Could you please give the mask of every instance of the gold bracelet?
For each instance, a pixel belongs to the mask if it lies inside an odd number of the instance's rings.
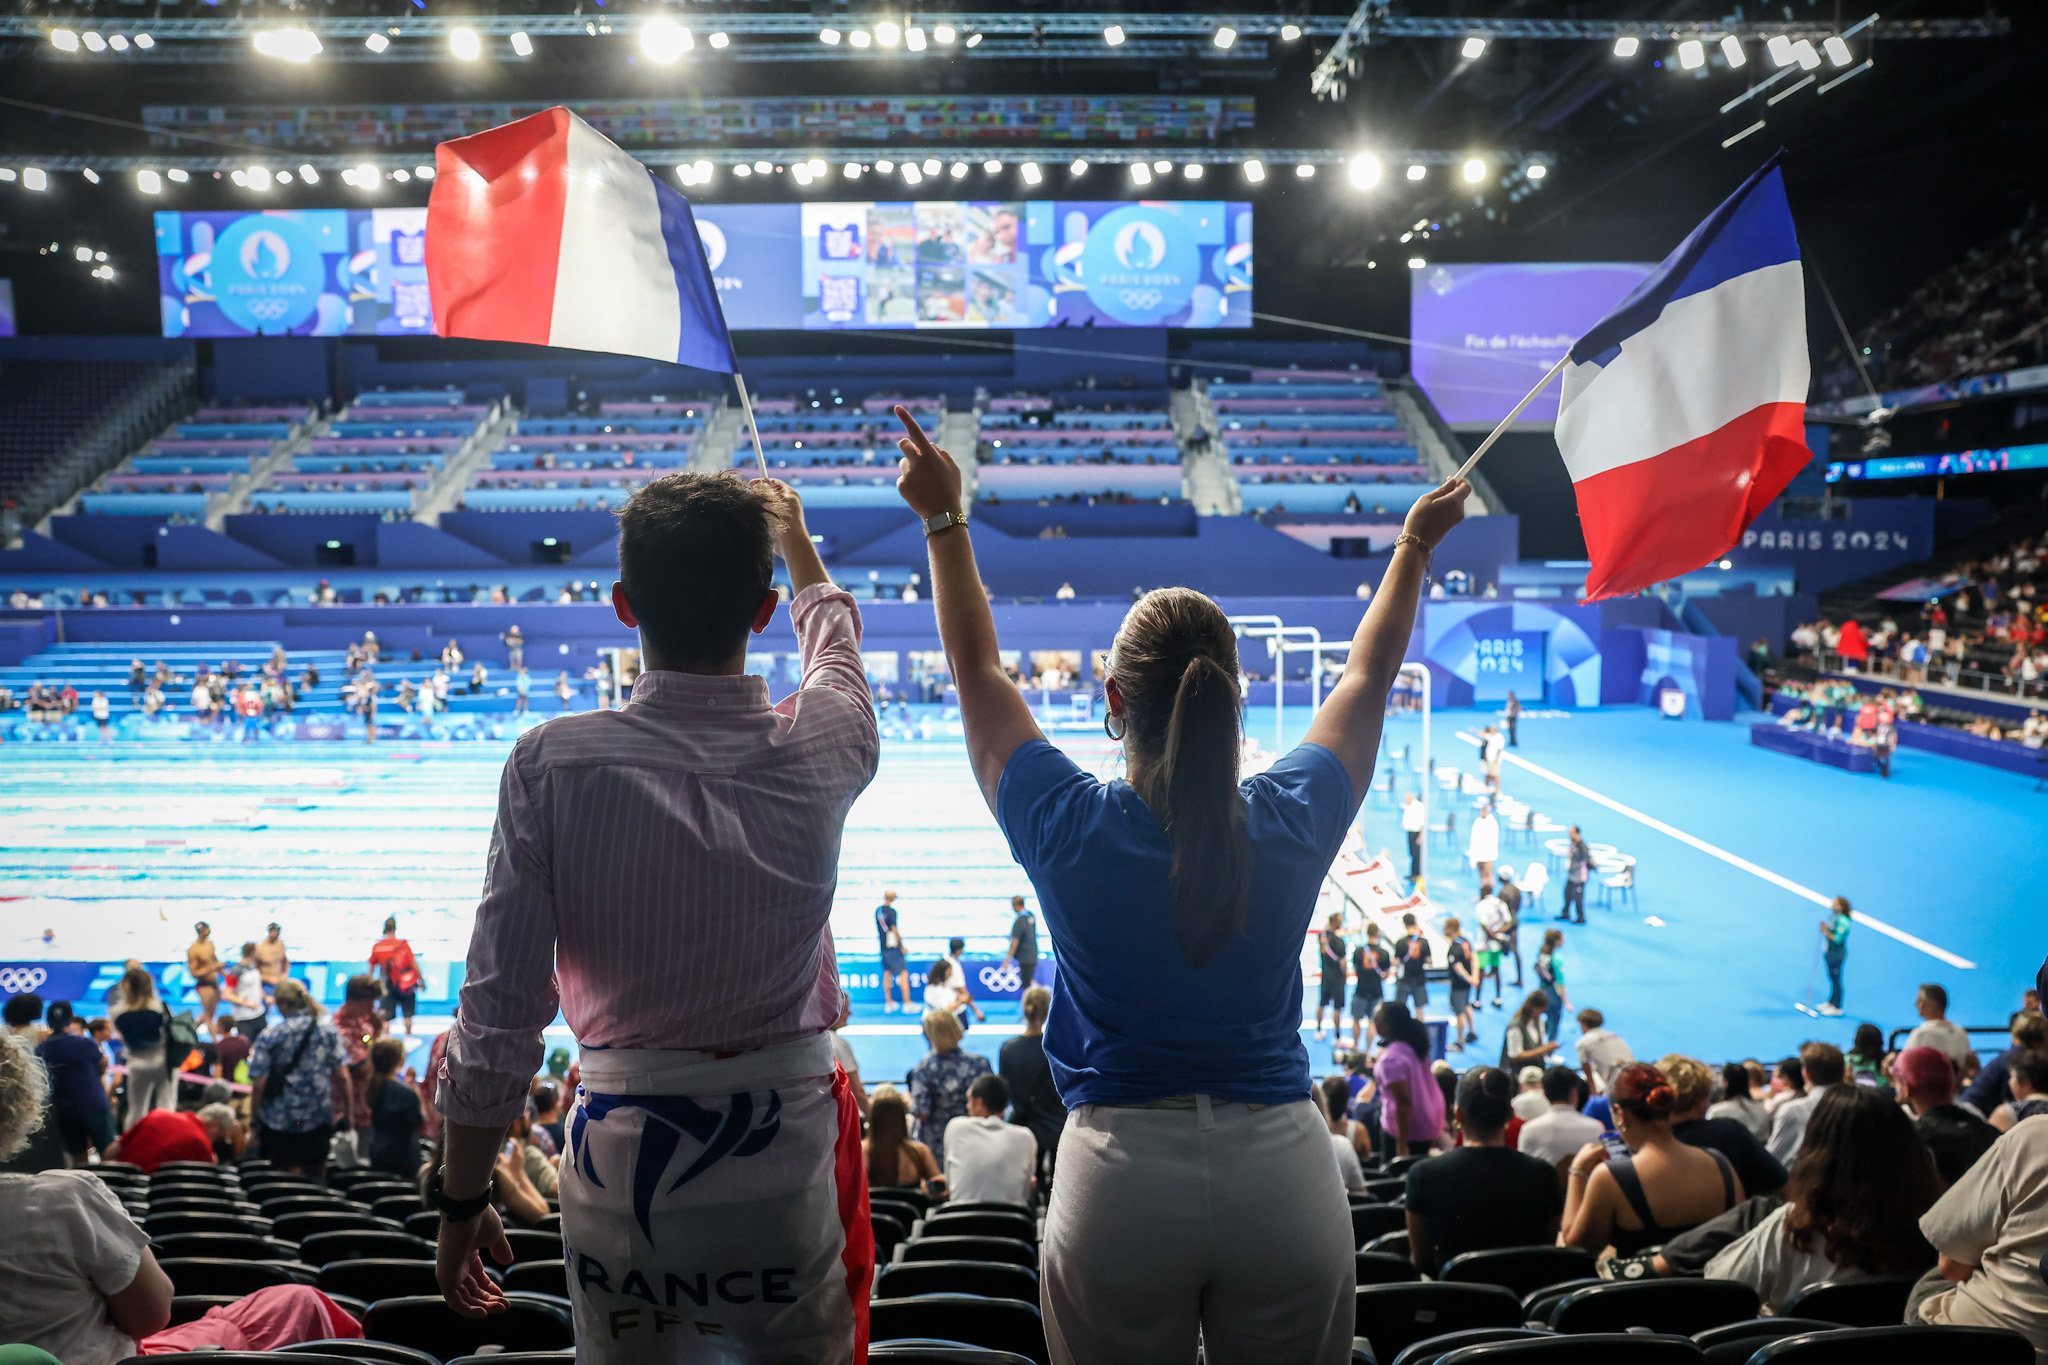
[[[1433,550],[1421,537],[1409,532],[1404,531],[1398,535],[1393,543],[1393,547],[1396,551],[1403,543],[1412,543],[1423,550],[1425,557],[1424,583],[1430,582],[1433,570]]]

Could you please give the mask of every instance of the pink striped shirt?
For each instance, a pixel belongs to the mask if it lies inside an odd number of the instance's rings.
[[[829,926],[844,818],[877,769],[879,734],[859,651],[860,619],[852,596],[829,583],[805,589],[789,604],[803,668],[803,688],[771,709],[763,677],[651,672],[641,675],[625,708],[554,719],[521,737],[506,765],[456,1026],[450,1033],[436,1104],[450,1120],[483,1127],[508,1122],[519,1112],[543,1057],[542,1031],[560,1010],[584,1048],[744,1051],[820,1034],[835,1020],[842,997]]]

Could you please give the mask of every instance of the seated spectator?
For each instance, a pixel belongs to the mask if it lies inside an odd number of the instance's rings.
[[[2010,1023],[2011,1049],[1985,1064],[1976,1079],[1970,1082],[1959,1101],[1987,1117],[1999,1104],[2013,1098],[2007,1078],[2012,1060],[2019,1054],[2027,1051],[2048,1052],[2048,1016],[2037,1009],[2026,1009],[2015,1014]]]
[[[522,1111],[508,1126],[508,1145],[514,1149],[516,1160],[527,1181],[543,1199],[556,1197],[559,1183],[559,1163],[545,1154],[536,1141],[531,1115]]]
[[[1339,1175],[1347,1192],[1362,1192],[1365,1188],[1360,1142],[1364,1135],[1364,1126],[1349,1119],[1347,1113],[1350,1092],[1348,1081],[1342,1077],[1329,1077],[1317,1088],[1319,1101],[1331,1134],[1331,1144]]]
[[[149,1174],[168,1161],[216,1162],[215,1140],[232,1141],[239,1125],[233,1110],[228,1105],[210,1105],[196,1113],[160,1109],[151,1111],[113,1142],[106,1159],[131,1163]]]
[[[369,1117],[368,1163],[371,1168],[397,1174],[410,1181],[418,1176],[420,1161],[419,1137],[425,1120],[417,1091],[397,1073],[405,1060],[405,1045],[397,1039],[380,1038],[369,1047],[372,1075],[366,1089],[366,1104]]]
[[[2008,1081],[2013,1098],[1995,1109],[1988,1117],[1989,1124],[2003,1133],[2022,1120],[2039,1115],[2048,1115],[2048,1052],[2026,1051],[2016,1055],[2009,1064]]]
[[[944,1191],[944,1178],[928,1146],[909,1137],[907,1100],[892,1086],[883,1083],[870,1096],[869,1132],[863,1140],[869,1186],[875,1189],[915,1186],[934,1196]]]
[[[1786,1181],[1786,1170],[1743,1124],[1733,1119],[1707,1119],[1705,1115],[1711,1095],[1712,1077],[1704,1062],[1675,1054],[1661,1058],[1657,1064],[1669,1080],[1677,1097],[1670,1122],[1673,1135],[1688,1146],[1711,1149],[1726,1157],[1751,1196],[1776,1192]]]
[[[1511,1114],[1512,1084],[1504,1070],[1480,1066],[1467,1072],[1457,1084],[1455,1115],[1464,1139],[1461,1146],[1411,1166],[1406,1178],[1405,1207],[1411,1258],[1416,1268],[1434,1275],[1446,1260],[1470,1250],[1553,1244],[1560,1228],[1564,1205],[1555,1170],[1543,1161],[1505,1147],[1504,1133]]]
[[[1924,1046],[1933,1048],[1948,1056],[1959,1073],[1974,1054],[1967,1033],[1960,1027],[1947,1019],[1948,996],[1944,987],[1933,982],[1920,985],[1915,1002],[1915,1007],[1923,1022],[1912,1030],[1906,1041],[1906,1047]]]
[[[1598,1141],[1604,1129],[1599,1121],[1579,1112],[1584,1096],[1585,1081],[1578,1072],[1562,1065],[1550,1067],[1542,1075],[1542,1093],[1548,1104],[1546,1110],[1523,1125],[1518,1138],[1518,1151],[1554,1166],[1562,1178],[1566,1163],[1588,1143]]]
[[[1671,1122],[1678,1094],[1659,1068],[1636,1062],[1616,1073],[1609,1096],[1616,1128],[1630,1155],[1611,1159],[1603,1142],[1588,1143],[1572,1161],[1568,1174],[1563,1222],[1563,1243],[1596,1252],[1611,1244],[1621,1256],[1633,1256],[1730,1209],[1745,1197],[1743,1187],[1728,1159],[1713,1149],[1695,1149],[1674,1137]]]
[[[1513,1099],[1512,1108],[1514,1117],[1525,1124],[1550,1109],[1550,1103],[1544,1092],[1544,1082],[1545,1070],[1542,1066],[1522,1066],[1516,1076],[1519,1088]]]
[[[1863,1022],[1857,1027],[1850,1051],[1844,1057],[1848,1080],[1858,1084],[1882,1085],[1885,1075],[1886,1046],[1883,1032],[1875,1023]]]
[[[967,1091],[976,1077],[993,1072],[986,1058],[959,1048],[964,1030],[955,1015],[933,1008],[924,1015],[923,1030],[932,1050],[910,1071],[910,1108],[915,1121],[915,1136],[930,1149],[934,1158],[943,1164],[946,1124],[967,1112]]]
[[[1827,1043],[1809,1042],[1800,1047],[1799,1061],[1806,1088],[1805,1093],[1780,1105],[1773,1114],[1772,1132],[1767,1144],[1770,1154],[1782,1164],[1791,1160],[1796,1153],[1803,1138],[1805,1125],[1822,1088],[1846,1083],[1846,1061],[1840,1050]]]
[[[1707,1278],[1741,1281],[1756,1289],[1767,1312],[1780,1312],[1793,1293],[1816,1283],[1919,1272],[1935,1259],[1917,1224],[1936,1198],[1941,1184],[1929,1153],[1900,1108],[1873,1090],[1855,1086],[1831,1086],[1817,1100],[1785,1191],[1785,1202],[1748,1233],[1720,1252],[1706,1267]]]
[[[1956,1074],[1946,1055],[1931,1047],[1908,1047],[1894,1060],[1892,1077],[1905,1105],[1915,1115],[1915,1128],[1929,1149],[1944,1185],[1953,1185],[1997,1141],[2000,1130],[1972,1112],[1954,1103],[1957,1086]]]
[[[31,1175],[0,1174],[0,1224],[8,1230],[0,1245],[0,1329],[10,1343],[41,1348],[68,1365],[111,1365],[134,1356],[214,1348],[236,1351],[265,1351],[310,1340],[362,1337],[359,1322],[310,1285],[266,1288],[176,1327],[169,1327],[174,1287],[150,1250],[149,1239],[107,1184],[84,1172],[47,1171]],[[10,1032],[0,1035],[0,1161],[12,1157],[24,1147],[43,1116],[47,1078],[24,1042]]]
[[[1806,1090],[1804,1075],[1798,1056],[1782,1058],[1773,1071],[1764,1099],[1766,1111],[1774,1119],[1777,1112],[1783,1105],[1804,1096]]]
[[[982,1074],[968,1088],[966,1114],[947,1122],[944,1140],[946,1183],[950,1199],[1001,1202],[1030,1208],[1036,1189],[1037,1141],[1027,1128],[1005,1122],[1002,1116],[1009,1100],[1008,1086],[998,1074]]]
[[[1769,1139],[1770,1119],[1761,1100],[1752,1094],[1752,1078],[1747,1063],[1728,1063],[1722,1070],[1723,1098],[1710,1104],[1704,1113],[1708,1121],[1728,1119],[1741,1123],[1760,1144]]]
[[[2001,1327],[2019,1332],[2033,1342],[2038,1358],[2048,1353],[2048,1278],[2043,1278],[2042,1247],[2048,1244],[2048,1122],[2037,1119],[2017,1124],[1926,1212],[1919,1228],[1940,1256],[1936,1268],[1921,1280],[1908,1299],[1906,1322]]]

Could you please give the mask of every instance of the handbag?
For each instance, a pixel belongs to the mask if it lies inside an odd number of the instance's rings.
[[[266,1103],[281,1099],[287,1091],[290,1079],[318,1026],[317,1020],[309,1020],[309,1027],[292,1054],[291,1058],[282,1070],[274,1071],[266,1076],[263,1092],[263,1099]]]

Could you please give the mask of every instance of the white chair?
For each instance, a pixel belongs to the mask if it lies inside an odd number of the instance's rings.
[[[1543,863],[1532,860],[1524,870],[1520,887],[1523,893],[1525,905],[1529,912],[1541,912],[1543,894],[1549,883],[1550,873]]]
[[[1635,877],[1636,861],[1633,857],[1617,856],[1600,860],[1597,865],[1600,872],[1612,874],[1603,877],[1601,883],[1603,904],[1609,903],[1616,897],[1632,904],[1635,900]]]

